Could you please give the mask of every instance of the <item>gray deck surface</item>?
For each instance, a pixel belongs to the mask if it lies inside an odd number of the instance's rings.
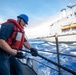
[[[35,71],[27,65],[22,63],[21,64],[23,71],[24,75],[37,75]]]

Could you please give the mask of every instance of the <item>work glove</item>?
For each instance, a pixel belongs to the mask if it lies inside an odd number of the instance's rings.
[[[38,52],[37,49],[33,48],[30,49],[31,51],[32,56],[38,56]]]
[[[25,53],[24,53],[21,51],[17,51],[17,54],[14,56],[21,59],[25,58]]]

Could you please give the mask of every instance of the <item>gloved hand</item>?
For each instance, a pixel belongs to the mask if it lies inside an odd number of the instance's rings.
[[[15,57],[23,59],[25,57],[25,53],[24,53],[21,51],[17,51],[17,55],[16,53]]]
[[[33,56],[37,56],[38,55],[38,51],[34,48],[29,49],[31,50],[32,57]]]

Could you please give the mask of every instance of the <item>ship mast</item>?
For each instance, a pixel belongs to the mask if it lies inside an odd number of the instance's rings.
[[[76,4],[71,4],[71,3],[68,5],[66,6],[71,9],[71,14],[73,14],[73,9],[76,5]]]

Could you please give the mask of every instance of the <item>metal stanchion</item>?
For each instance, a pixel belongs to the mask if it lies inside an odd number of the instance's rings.
[[[58,63],[60,66],[60,55],[59,57],[60,53],[59,55],[59,49],[58,40],[58,36],[56,32],[55,38],[56,42],[56,46],[57,54]],[[58,67],[59,71],[59,75],[61,75],[61,72],[60,67]]]

